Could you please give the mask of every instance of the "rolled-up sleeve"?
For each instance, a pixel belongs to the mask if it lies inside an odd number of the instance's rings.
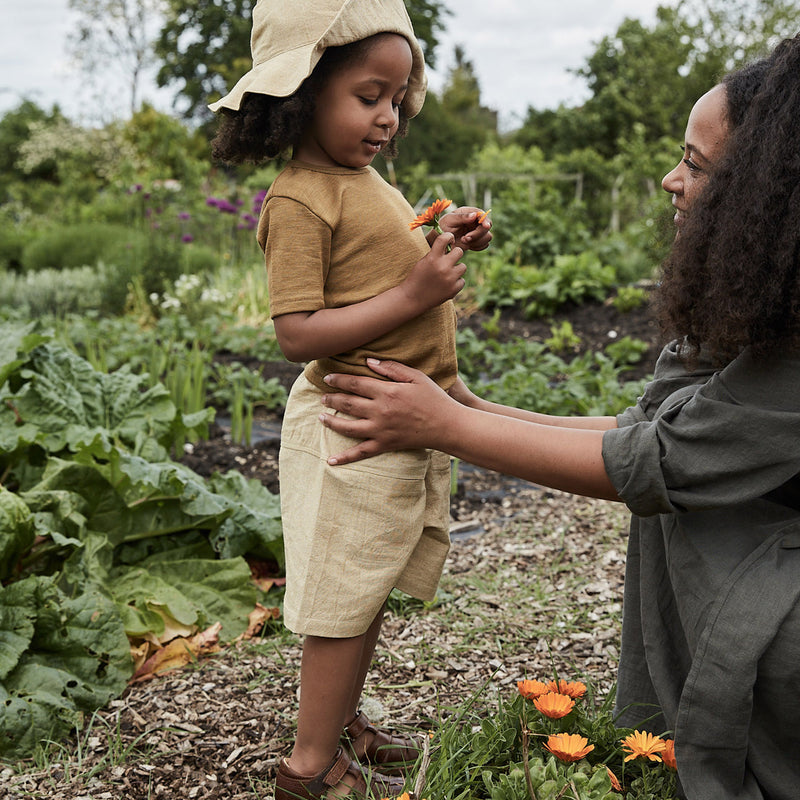
[[[702,370],[689,374],[675,361],[674,353],[661,357],[654,379],[638,403],[617,417],[618,428],[605,432],[602,453],[608,475],[623,501],[638,516],[687,511],[732,505],[761,496],[787,482],[800,471],[800,357],[796,354],[761,362],[746,351],[720,371]]]

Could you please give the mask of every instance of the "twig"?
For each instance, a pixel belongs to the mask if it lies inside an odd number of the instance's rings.
[[[522,744],[522,758],[524,774],[529,795],[532,800],[537,800],[532,781],[528,760],[529,749],[528,742],[528,730],[524,723],[521,720]]]
[[[415,798],[418,800],[421,798],[425,783],[427,772],[430,762],[430,738],[426,735],[423,740],[423,752],[420,770],[416,779],[413,793]]]

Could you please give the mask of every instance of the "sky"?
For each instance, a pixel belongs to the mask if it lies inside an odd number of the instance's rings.
[[[446,17],[447,30],[437,51],[438,68],[428,76],[433,90],[439,90],[453,61],[453,47],[462,46],[478,77],[483,105],[498,111],[502,127],[512,127],[523,118],[529,105],[539,109],[578,104],[589,95],[584,81],[569,72],[583,66],[603,36],[613,34],[627,16],[651,25],[658,5],[673,5],[673,0],[523,0],[457,0],[447,6],[454,12]],[[3,24],[0,28],[0,115],[17,106],[25,98],[49,109],[54,102],[73,120],[84,123],[107,121],[114,116],[128,118],[129,93],[123,82],[109,70],[102,98],[95,97],[68,56],[66,44],[69,33],[74,30],[75,20],[66,0],[3,0]],[[141,85],[141,97],[165,112],[171,109],[172,92],[157,89],[151,73]]]

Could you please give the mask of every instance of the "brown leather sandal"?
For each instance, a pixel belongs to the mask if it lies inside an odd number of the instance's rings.
[[[342,747],[339,747],[330,765],[316,776],[304,776],[292,771],[285,758],[280,761],[277,772],[274,800],[321,800],[331,788],[338,786],[348,773],[354,780],[351,789],[344,797],[362,800],[376,798],[396,797],[403,791],[404,780],[376,772],[366,771],[349,756]]]
[[[416,740],[409,737],[391,735],[379,730],[372,725],[363,712],[359,711],[355,718],[344,729],[342,740],[356,759],[362,763],[374,766],[387,775],[404,774],[417,760],[420,754],[421,746]],[[372,734],[371,742],[369,736],[364,734]]]

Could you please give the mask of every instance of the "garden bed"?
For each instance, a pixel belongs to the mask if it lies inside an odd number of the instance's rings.
[[[372,716],[404,731],[429,729],[472,696],[490,713],[498,697],[513,697],[519,678],[551,677],[555,668],[561,676],[588,681],[602,693],[611,688],[616,668],[626,536],[626,510],[617,504],[573,497],[462,464],[452,508],[454,542],[435,604],[394,600],[367,684]],[[297,638],[282,631],[278,622],[263,640],[231,647],[177,673],[130,686],[123,696],[98,713],[77,739],[56,750],[22,774],[0,769],[0,781],[8,797],[72,800],[116,798],[208,798],[234,800],[271,797],[275,763],[290,747],[296,704],[300,650]],[[249,447],[233,444],[223,427],[188,452],[184,461],[201,475],[233,468],[277,491],[277,419],[262,418],[263,438]],[[646,307],[621,315],[609,304],[588,304],[556,316],[570,321],[584,348],[600,350],[617,336],[627,335],[649,341],[651,349],[629,378],[651,373],[658,349],[656,332]],[[547,338],[551,324],[503,314],[500,335]],[[295,372],[278,362],[261,365],[265,378],[275,374],[288,383]],[[480,331],[487,318],[476,314],[462,321]]]

